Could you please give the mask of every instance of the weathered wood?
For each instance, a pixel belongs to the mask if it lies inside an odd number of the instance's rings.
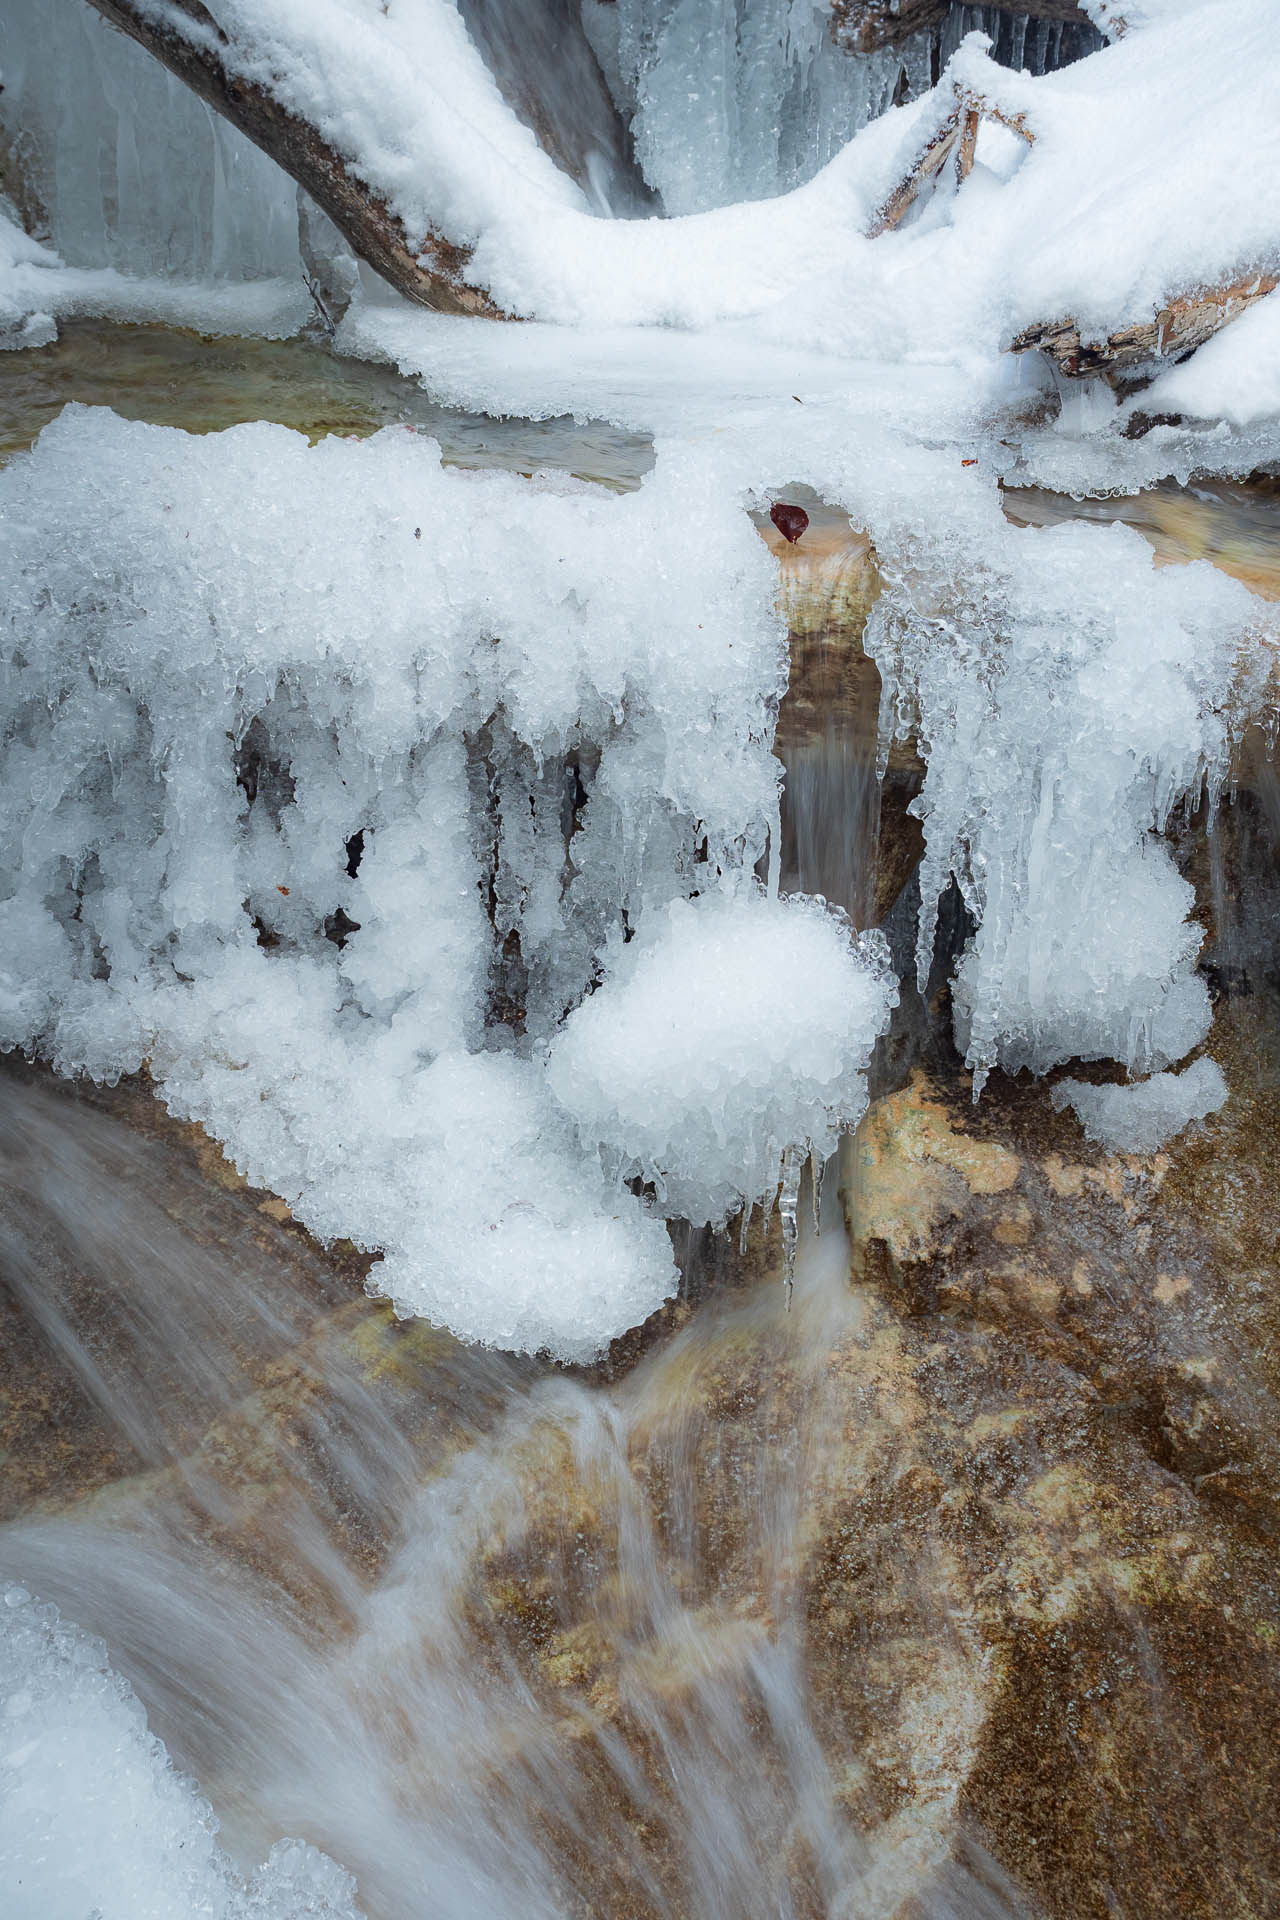
[[[994,120],[1022,138],[1029,146],[1036,139],[1022,114],[1009,114],[978,95],[957,91],[954,105],[927,142],[907,176],[881,206],[868,230],[870,238],[897,227],[926,184],[937,178],[950,155],[956,151],[957,179],[963,183],[974,165],[979,128],[983,119]]]
[[[930,139],[907,176],[883,203],[868,229],[869,237],[874,237],[899,225],[925,185],[937,176],[954,149],[961,132],[961,109],[958,103]]]
[[[1083,341],[1078,323],[1073,318],[1037,323],[1017,334],[1009,345],[1012,352],[1039,350],[1066,376],[1124,373],[1157,361],[1184,358],[1280,283],[1280,275],[1251,273],[1225,285],[1185,293],[1170,300],[1153,318],[1121,328],[1099,341]]]
[[[222,52],[228,39],[199,0],[173,0],[174,11],[186,14],[196,30],[190,35],[145,13],[131,0],[88,0],[108,22],[133,38],[211,107],[224,116],[306,190],[334,222],[357,254],[402,294],[419,305],[444,313],[505,317],[486,292],[467,281],[468,250],[433,232],[418,246],[412,245],[401,221],[306,120],[281,105],[268,91],[237,76]]]
[[[952,10],[951,0],[832,0],[832,32],[838,43],[851,52],[868,53],[899,45],[917,33],[934,30],[943,25]],[[1007,5],[996,4],[995,12],[1086,28],[1094,24],[1076,0],[1010,0]]]
[[[970,105],[964,109],[960,124],[960,136],[956,164],[958,182],[963,182],[971,173],[976,157],[977,140],[981,122],[981,115],[976,106]]]

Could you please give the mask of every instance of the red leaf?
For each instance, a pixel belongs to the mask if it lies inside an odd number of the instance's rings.
[[[809,517],[805,510],[797,505],[778,501],[770,508],[770,518],[774,526],[790,544],[795,544],[803,535],[809,524]]]

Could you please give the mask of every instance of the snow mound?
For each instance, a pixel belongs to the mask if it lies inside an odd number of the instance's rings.
[[[0,1593],[0,1909],[13,1920],[214,1920],[360,1920],[353,1879],[326,1856],[301,1841],[281,1841],[246,1885],[216,1841],[217,1820],[192,1783],[176,1773],[162,1743],[148,1731],[142,1707],[124,1680],[109,1669],[105,1647],[62,1620],[53,1606],[37,1603],[19,1586]]]
[[[1178,1073],[1160,1073],[1138,1083],[1095,1086],[1068,1078],[1056,1083],[1051,1094],[1054,1109],[1073,1108],[1087,1137],[1112,1152],[1151,1153],[1191,1124],[1219,1111],[1229,1097],[1223,1072],[1215,1061],[1205,1055]]]
[[[685,1218],[721,1224],[742,1205],[773,1198],[782,1152],[789,1146],[806,1146],[825,1161],[843,1128],[855,1127],[866,1105],[865,1066],[898,996],[881,935],[853,941],[848,929],[814,902],[714,895],[672,903],[624,953],[602,986],[570,1016],[552,1050],[549,1083],[613,1172],[654,1182],[661,1202]]]
[[[813,178],[787,193],[667,219],[602,219],[507,106],[451,0],[384,7],[357,0],[219,0],[219,40],[198,16],[166,8],[168,29],[214,47],[230,69],[309,121],[400,220],[415,247],[438,235],[469,251],[466,275],[508,313],[580,327],[706,326],[753,317],[787,344],[891,361],[973,364],[999,356],[1020,327],[1073,315],[1088,336],[1148,318],[1177,294],[1280,265],[1280,235],[1269,196],[1238,192],[1239,178],[1271,179],[1280,165],[1280,118],[1274,112],[1274,10],[1269,0],[1220,0],[1213,7],[1148,6],[1118,43],[1039,78],[996,65],[973,33],[954,52],[936,88],[862,126]],[[154,63],[114,43],[66,0],[49,7],[21,0],[0,52],[17,70],[4,107],[32,124],[42,179],[55,183],[54,237],[77,265],[126,265],[154,275],[156,257],[180,259],[190,233],[215,276],[298,272],[288,181],[228,129],[211,128]],[[776,146],[792,113],[803,152],[877,105],[896,84],[895,62],[852,64],[832,51],[821,14],[769,3],[723,36],[718,6],[676,8],[660,30],[667,57],[650,71],[656,15],[640,33],[634,8],[616,22],[618,79],[635,100],[637,137],[679,208],[703,203],[704,190],[758,194],[789,171]],[[957,89],[1026,124],[1035,141],[1014,168],[989,138],[965,182],[946,167],[898,231],[875,236],[878,213],[955,105]],[[148,126],[177,156],[156,174],[156,207],[122,159],[104,192],[99,154],[130,154],[134,130],[114,117],[121,76],[148,93]],[[726,175],[728,123],[738,125],[742,160]],[[849,117],[821,104],[831,85],[849,95]]]
[[[1280,417],[1280,292],[1279,288],[1262,299],[1203,345],[1191,358],[1165,372],[1130,403],[1130,411],[1138,409],[1153,415],[1184,415],[1197,420],[1223,420],[1240,429]]]

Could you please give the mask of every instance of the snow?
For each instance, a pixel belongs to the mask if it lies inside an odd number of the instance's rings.
[[[1060,71],[1035,77],[996,65],[973,34],[954,53],[937,88],[865,125],[811,178],[789,192],[666,219],[601,219],[505,105],[449,0],[222,0],[229,63],[250,80],[271,77],[287,104],[309,117],[400,217],[416,245],[437,233],[471,250],[466,274],[513,314],[585,329],[716,329],[731,352],[744,325],[751,347],[908,367],[945,366],[969,387],[990,386],[993,367],[1021,326],[1073,315],[1089,337],[1153,315],[1171,294],[1280,265],[1280,240],[1269,195],[1238,183],[1271,179],[1280,164],[1280,120],[1273,111],[1273,19],[1267,0],[1219,0],[1212,7],[1146,6],[1120,41]],[[53,202],[53,242],[76,269],[120,264],[154,281],[162,258],[168,277],[285,278],[301,298],[292,187],[246,144],[208,152],[208,115],[141,54],[68,0],[34,14],[34,0],[19,0],[0,51],[9,78],[0,113],[34,115],[37,184]],[[663,152],[691,180],[710,181],[722,130],[715,114],[665,126],[690,93],[680,64],[713,58],[712,14],[651,0],[620,20],[632,93],[656,80],[646,61],[676,35],[685,49],[662,84]],[[876,212],[951,108],[958,87],[1025,121],[1036,140],[1020,157],[988,130],[974,172],[957,190],[949,168],[896,232],[869,238]],[[112,212],[90,162],[118,122],[111,147],[127,148],[117,108],[124,83],[161,88],[150,117],[193,143],[190,159],[157,171],[169,198],[154,212],[142,196]],[[753,18],[759,47],[735,46],[743,92],[733,113],[764,115],[754,135],[738,126],[734,179],[740,196],[761,190],[745,154],[780,136],[764,105],[783,71],[826,72],[803,4],[784,31],[769,7]],[[0,294],[35,312],[30,262],[18,277],[0,261]],[[75,297],[120,311],[121,287],[81,282]],[[204,251],[153,239],[196,226]],[[805,126],[813,137],[825,110],[810,92]],[[208,30],[186,18],[177,24],[195,40]]]
[[[824,1161],[835,1149],[841,1129],[855,1126],[866,1106],[865,1068],[897,994],[881,935],[864,936],[858,947],[833,915],[802,899],[771,902],[716,893],[674,903],[624,950],[600,987],[569,1018],[551,1050],[550,1085],[585,1137],[598,1142],[605,1163],[656,1184],[661,1199],[684,1218],[721,1225],[744,1203],[772,1201],[784,1149],[800,1145]]]
[[[1130,405],[1150,414],[1186,415],[1194,420],[1224,421],[1239,429],[1280,419],[1280,292],[1279,288],[1256,303],[1187,360],[1165,371]]]
[[[1237,735],[1266,704],[1276,615],[1207,564],[1158,570],[1142,537],[1121,527],[1011,528],[999,507],[1001,476],[1084,492],[1280,457],[1277,295],[1124,406],[1098,386],[1057,396],[1041,361],[1004,351],[1019,326],[1071,314],[1093,334],[1151,315],[1173,292],[1280,265],[1272,179],[1280,162],[1273,9],[1262,0],[1125,0],[1125,38],[1068,70],[1038,78],[1001,69],[970,39],[936,91],[836,141],[880,95],[842,98],[807,4],[756,8],[710,119],[687,97],[705,72],[692,0],[622,0],[587,16],[618,35],[616,87],[635,95],[641,153],[679,218],[603,221],[506,109],[446,0],[216,0],[239,73],[276,79],[422,243],[433,230],[472,249],[468,273],[528,325],[453,320],[412,309],[363,276],[338,343],[419,375],[438,400],[501,414],[598,416],[656,437],[655,470],[625,497],[559,479],[443,471],[433,442],[395,429],[359,445],[257,425],[202,439],[71,408],[0,475],[0,1042],[108,1080],[146,1064],[161,1095],[315,1232],[373,1250],[372,1287],[465,1338],[587,1361],[676,1287],[668,1218],[721,1222],[743,1203],[795,1205],[802,1153],[824,1156],[865,1107],[867,1062],[896,995],[883,947],[816,901],[776,897],[779,768],[770,748],[787,666],[774,567],[745,510],[806,484],[871,535],[884,585],[865,638],[885,682],[880,744],[911,734],[927,756],[919,964],[928,962],[938,896],[954,879],[976,923],[953,984],[958,1040],[973,1074],[1112,1058],[1146,1079],[1051,1092],[1108,1151],[1145,1152],[1222,1106],[1227,1086],[1210,1058],[1171,1073],[1209,1028],[1191,894],[1163,835],[1180,810],[1224,788]],[[29,348],[81,313],[283,335],[308,319],[293,185],[76,0],[11,0],[0,23],[0,122],[23,127],[40,240],[0,213],[0,346]],[[301,1842],[283,1842],[246,1885],[99,1647],[20,1594],[0,1611],[0,1905],[19,1920],[354,1919],[348,1878]],[[1034,146],[987,126],[967,182],[945,175],[896,232],[869,238],[876,212],[953,104],[957,85],[1028,121]],[[1184,414],[1192,424],[1123,439],[1133,409]],[[792,119],[796,72],[824,94],[801,142]],[[659,58],[623,38],[643,19],[663,21]],[[791,77],[765,55],[787,14]]]
[[[269,72],[421,239],[434,229],[473,248],[469,273],[529,324],[465,321],[416,311],[363,276],[337,344],[415,373],[440,401],[496,413],[595,415],[656,436],[656,471],[625,502],[564,482],[442,473],[432,444],[395,432],[357,448],[253,427],[203,442],[72,412],[0,481],[9,649],[2,1040],[106,1077],[148,1062],[174,1109],[201,1119],[252,1179],[281,1193],[315,1231],[380,1250],[376,1281],[398,1304],[474,1337],[584,1358],[653,1309],[675,1283],[662,1212],[716,1219],[771,1192],[786,1148],[825,1147],[859,1112],[866,1059],[888,1002],[878,958],[829,915],[754,888],[775,857],[778,767],[769,750],[785,665],[773,567],[742,510],[804,483],[870,533],[885,586],[865,638],[885,681],[882,738],[911,733],[927,756],[920,964],[940,893],[954,879],[977,923],[955,979],[956,1035],[975,1076],[1088,1056],[1156,1072],[1200,1043],[1209,1021],[1189,892],[1162,837],[1175,811],[1222,786],[1235,736],[1266,696],[1259,660],[1276,618],[1210,566],[1156,570],[1144,541],[1122,528],[1012,529],[999,510],[999,476],[1083,490],[1246,464],[1280,440],[1269,362],[1274,298],[1149,390],[1201,422],[1130,441],[1109,389],[1075,387],[1053,415],[1054,386],[1039,358],[1004,351],[1018,325],[1069,313],[1094,332],[1149,314],[1172,290],[1277,263],[1280,237],[1267,196],[1234,191],[1238,168],[1267,179],[1280,156],[1267,11],[1257,0],[1134,8],[1118,45],[1041,78],[997,67],[971,35],[932,94],[880,116],[792,193],[665,220],[602,221],[511,115],[445,0],[223,0],[233,63],[250,79]],[[296,270],[297,231],[265,174],[233,226],[209,227],[227,275],[201,284],[157,269],[85,172],[94,141],[129,142],[118,61],[138,61],[57,2],[49,46],[68,47],[88,134],[65,111],[43,157],[67,183],[49,247],[0,226],[0,329],[24,345],[77,311],[288,331],[310,310]],[[868,238],[876,210],[952,107],[958,87],[1027,122],[1034,145],[988,122],[968,181],[945,174],[895,232]],[[697,50],[684,14],[655,1],[667,55],[619,45],[615,86],[649,89],[654,154],[694,181],[696,126],[675,111]],[[32,13],[16,9],[6,32],[11,91],[51,116],[57,59],[32,50]],[[755,141],[763,181],[783,151],[737,92],[735,140]],[[210,160],[203,148],[164,205],[196,217]]]
[[[373,0],[221,0],[229,65],[247,80],[272,83],[285,104],[309,119],[402,220],[414,245],[438,234],[472,250],[467,273],[510,313],[589,327],[665,324],[691,328],[756,315],[797,344],[876,358],[960,360],[1000,351],[1020,325],[1069,314],[1096,331],[1151,314],[1171,293],[1280,260],[1269,196],[1238,191],[1239,178],[1270,179],[1280,161],[1280,124],[1272,109],[1272,10],[1265,0],[1221,0],[1212,8],[1155,10],[1119,42],[1063,70],[1036,78],[994,65],[972,34],[955,53],[937,89],[863,127],[814,178],[784,195],[669,219],[600,219],[506,106],[449,0],[400,0],[384,9]],[[1036,142],[1011,180],[982,164],[957,192],[944,183],[902,232],[867,239],[874,214],[947,110],[959,85],[1008,113],[1026,115]],[[210,30],[147,0],[156,13],[197,41]],[[1182,209],[1176,223],[1163,217],[1171,201]]]
[[[176,1772],[161,1742],[149,1732],[142,1707],[126,1683],[108,1668],[106,1648],[60,1618],[57,1610],[12,1584],[0,1594],[0,1908],[14,1920],[200,1920],[360,1920],[353,1880],[331,1860],[301,1841],[280,1841],[246,1884],[216,1841],[217,1821],[193,1784]]]
[[[1071,1079],[1060,1080],[1051,1091],[1054,1109],[1073,1108],[1087,1137],[1112,1152],[1140,1154],[1152,1153],[1185,1128],[1220,1110],[1228,1098],[1228,1088],[1220,1066],[1204,1055],[1179,1073],[1159,1073],[1137,1083],[1093,1085]]]
[[[33,240],[5,212],[5,203],[0,198],[0,351],[47,345],[56,338],[58,320],[98,316],[122,322],[159,322],[196,329],[207,335],[253,334],[278,339],[295,334],[313,315],[314,307],[301,280],[259,279],[214,283],[135,277],[112,268],[70,268],[52,249]]]

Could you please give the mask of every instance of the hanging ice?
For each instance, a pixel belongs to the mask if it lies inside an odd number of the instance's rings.
[[[926,831],[918,967],[923,984],[931,955],[936,901],[953,875],[978,925],[958,967],[954,993],[957,1039],[975,1073],[975,1095],[992,1066],[1041,1072],[1069,1058],[1113,1057],[1140,1071],[1179,1060],[1204,1037],[1211,1019],[1207,989],[1193,970],[1202,932],[1188,917],[1194,897],[1162,835],[1176,806],[1217,790],[1226,776],[1232,732],[1259,694],[1264,655],[1256,640],[1264,610],[1243,587],[1209,567],[1155,569],[1147,544],[1128,529],[1065,527],[1003,534],[932,618],[914,597],[885,596],[873,614],[867,637],[886,677],[885,715],[914,716],[930,764],[918,810]]]
[[[169,1105],[204,1124],[255,1183],[275,1189],[314,1230],[382,1251],[374,1279],[404,1310],[433,1316],[465,1336],[584,1358],[651,1311],[676,1283],[666,1228],[622,1182],[636,1170],[662,1184],[662,1212],[714,1219],[774,1189],[782,1147],[807,1140],[824,1154],[864,1103],[863,1068],[891,996],[880,955],[815,904],[768,901],[750,876],[776,829],[778,767],[769,750],[783,660],[770,561],[740,506],[698,456],[670,457],[638,494],[442,471],[435,446],[396,429],[358,446],[259,426],[201,439],[73,408],[0,477],[0,574],[5,584],[3,821],[0,861],[0,1045],[40,1050],[62,1070],[112,1077],[148,1064]],[[612,1116],[599,1093],[614,1053],[621,1058]]]

